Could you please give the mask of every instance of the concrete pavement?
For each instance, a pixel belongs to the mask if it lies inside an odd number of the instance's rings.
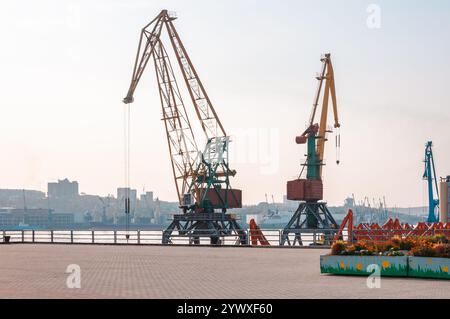
[[[0,298],[198,298],[202,299],[209,298],[450,298],[450,282],[438,280],[382,278],[381,289],[367,289],[365,277],[345,277],[319,274],[319,256],[329,251],[320,249],[292,249],[193,247],[73,245],[21,244],[0,245]],[[70,264],[80,265],[81,274],[80,289],[69,289],[66,284],[69,274],[64,272]]]

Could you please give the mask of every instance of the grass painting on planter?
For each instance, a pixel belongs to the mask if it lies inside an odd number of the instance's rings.
[[[435,236],[435,239],[431,240],[420,240],[417,244],[411,251],[411,256],[409,258],[409,276],[414,277],[428,278],[445,279],[450,279],[450,275],[449,271],[450,267],[450,241],[444,236]]]
[[[449,273],[450,265],[450,258],[441,258],[423,257],[419,257],[409,256],[409,266],[408,275],[411,277],[429,278],[442,279],[450,279],[450,271]]]
[[[445,279],[450,279],[449,268],[450,270],[450,239],[440,233],[436,235],[416,238],[405,238],[395,237],[385,242],[367,242],[362,240],[352,244],[341,241],[335,242],[332,246],[330,255],[321,256],[320,264],[322,273],[327,273],[347,275],[369,275],[374,271],[366,269],[368,265],[375,264],[379,266],[381,276],[402,276],[432,278]]]
[[[356,275],[367,276],[373,273],[373,270],[368,271],[368,266],[373,264],[378,265],[382,276],[407,276],[408,269],[407,258],[406,256],[399,256],[395,257],[389,256],[344,256],[329,255],[327,256],[321,256],[320,261],[321,273],[328,273],[342,275]]]

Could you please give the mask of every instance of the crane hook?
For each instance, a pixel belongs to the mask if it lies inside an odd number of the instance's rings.
[[[337,132],[335,137],[336,147],[336,164],[339,165],[340,163],[340,132],[339,127],[336,128]]]

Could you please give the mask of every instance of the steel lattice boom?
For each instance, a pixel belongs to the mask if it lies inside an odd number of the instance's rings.
[[[134,93],[150,59],[153,58],[162,110],[162,118],[164,122],[178,199],[184,214],[189,213],[194,216],[176,216],[173,222],[165,232],[163,238],[163,243],[168,243],[173,230],[177,229],[180,234],[193,234],[198,237],[193,241],[198,244],[198,238],[203,234],[211,238],[211,243],[218,243],[220,236],[230,235],[233,231],[238,234],[240,243],[245,243],[245,235],[232,215],[225,215],[227,209],[242,207],[241,191],[230,188],[230,177],[235,176],[236,171],[229,169],[228,154],[230,141],[186,50],[172,22],[177,18],[164,9],[160,14],[142,29],[131,82],[128,92],[123,102],[127,104],[134,102]],[[176,78],[168,53],[162,41],[162,34],[165,29],[182,75],[187,90],[206,142],[204,149],[199,151],[193,129]],[[215,213],[215,209],[220,209],[221,213]]]

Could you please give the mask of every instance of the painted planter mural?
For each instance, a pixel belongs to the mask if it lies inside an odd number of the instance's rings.
[[[409,257],[409,264],[408,275],[411,277],[429,278],[444,279],[450,279],[450,258],[442,258],[420,257]]]
[[[408,273],[408,257],[404,256],[398,256],[394,257],[390,256],[350,256],[326,255],[320,257],[320,263],[321,273],[327,273],[345,275],[358,275],[367,276],[373,273],[373,271],[367,271],[367,266],[374,264],[379,265],[382,276],[394,276],[405,277]]]

